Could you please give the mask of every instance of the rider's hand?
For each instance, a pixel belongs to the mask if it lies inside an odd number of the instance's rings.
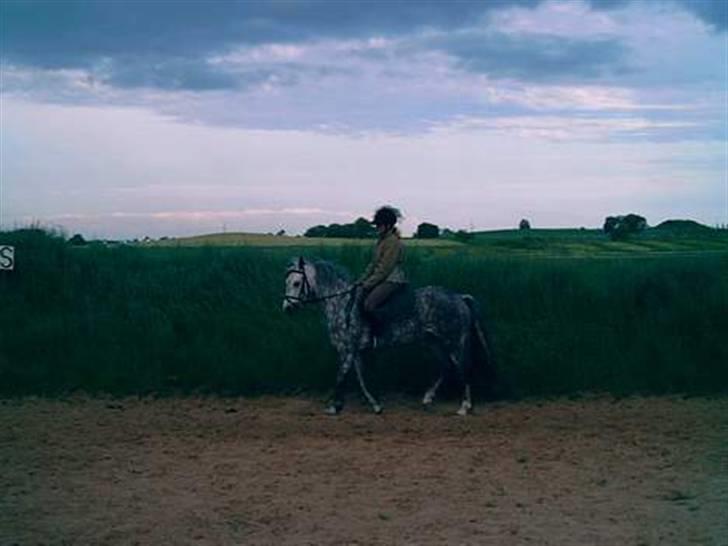
[[[363,283],[358,281],[354,284],[355,300],[356,302],[360,302],[364,299],[365,291],[363,288]]]

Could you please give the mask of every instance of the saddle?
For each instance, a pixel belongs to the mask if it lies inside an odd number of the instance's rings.
[[[376,329],[382,331],[387,325],[410,317],[415,314],[415,292],[409,283],[405,283],[397,290],[381,305],[369,313],[373,322],[377,327]]]

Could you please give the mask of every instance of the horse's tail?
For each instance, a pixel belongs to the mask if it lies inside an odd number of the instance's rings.
[[[471,360],[473,367],[479,366],[484,373],[488,389],[491,390],[496,380],[496,363],[492,340],[490,333],[488,328],[483,326],[482,313],[479,305],[473,296],[466,294],[461,297],[470,310],[471,318],[470,328],[471,340]]]

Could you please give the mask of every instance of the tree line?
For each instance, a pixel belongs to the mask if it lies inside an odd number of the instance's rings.
[[[345,238],[364,239],[377,237],[377,231],[367,218],[359,217],[354,222],[343,224],[335,223],[327,225],[316,225],[306,230],[303,236],[314,238]],[[612,216],[606,218],[602,228],[604,233],[614,240],[623,240],[631,235],[636,234],[647,228],[647,220],[639,215],[631,213],[626,215]],[[441,228],[435,224],[427,222],[421,222],[417,227],[414,237],[420,239],[451,238],[465,242],[472,238],[473,234],[465,230],[454,231],[447,228]],[[518,229],[524,231],[531,229],[531,222],[526,218],[519,220]]]
[[[353,238],[358,239],[377,238],[377,233],[376,228],[366,218],[360,217],[353,222],[344,224],[335,223],[327,225],[317,225],[310,228],[305,231],[304,236],[314,238]],[[471,233],[464,230],[453,231],[447,228],[442,229],[437,225],[426,222],[418,224],[414,237],[421,239],[433,239],[442,237],[465,241],[473,237]]]

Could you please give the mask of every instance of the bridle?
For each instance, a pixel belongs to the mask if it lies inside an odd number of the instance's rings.
[[[286,280],[292,274],[300,274],[302,277],[301,285],[298,296],[284,295],[284,300],[291,303],[301,303],[299,304],[315,303],[331,299],[353,293],[359,286],[355,284],[350,288],[343,291],[323,296],[311,297],[313,290],[307,276],[302,258],[299,260],[298,267],[289,269],[286,274]]]
[[[286,274],[286,281],[291,274],[298,274],[302,275],[302,280],[298,296],[292,296],[284,293],[284,300],[289,302],[298,303],[305,303],[311,299],[309,297],[312,292],[312,289],[304,268],[299,261],[299,268],[293,268],[288,270]]]

